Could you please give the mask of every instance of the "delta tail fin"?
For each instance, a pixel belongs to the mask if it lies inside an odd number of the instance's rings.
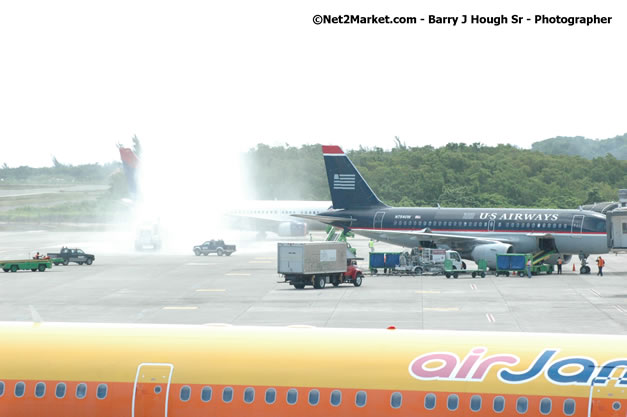
[[[345,153],[341,149],[339,146],[322,146],[323,153],[331,196],[334,209],[346,209],[376,207],[387,207],[378,198],[374,193]]]
[[[132,149],[123,147],[122,145],[118,145],[118,147],[123,166],[124,173],[127,180],[128,187],[129,193],[132,199],[136,200],[138,196],[138,181],[139,159]]]

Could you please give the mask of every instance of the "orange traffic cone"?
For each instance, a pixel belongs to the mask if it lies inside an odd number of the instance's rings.
[[[574,262],[573,265],[573,269],[572,269],[574,273],[576,270]]]

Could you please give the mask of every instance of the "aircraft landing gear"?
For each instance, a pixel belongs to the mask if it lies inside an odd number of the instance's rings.
[[[587,264],[587,259],[588,255],[582,253],[578,255],[581,262],[580,273],[581,274],[590,274],[591,270],[589,266]]]

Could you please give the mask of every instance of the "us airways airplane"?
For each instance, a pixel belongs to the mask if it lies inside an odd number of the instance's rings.
[[[224,208],[223,216],[226,222],[233,228],[238,230],[257,231],[259,239],[264,237],[268,231],[283,237],[293,237],[306,236],[309,230],[324,230],[326,226],[314,219],[296,219],[291,215],[313,215],[328,210],[331,206],[331,201],[273,200],[245,200],[237,203],[238,207],[228,207],[228,203],[220,205]],[[118,145],[131,200],[126,200],[125,204],[131,204],[135,200],[140,199],[141,188],[139,184],[139,170],[141,165],[139,157],[129,148]]]
[[[587,335],[355,329],[149,325],[0,322],[0,414],[4,417],[44,416],[51,417],[154,417],[257,416],[261,417],[466,416],[625,416],[627,409],[627,337],[618,335]]]
[[[389,207],[381,202],[343,151],[337,146],[323,146],[323,153],[333,205],[333,209],[315,216],[302,215],[297,217],[317,219],[321,222],[351,230],[360,235],[402,246],[411,247],[435,245],[456,250],[466,259],[478,260],[485,259],[490,267],[496,267],[496,253],[528,253],[542,251],[555,252],[547,261],[555,264],[559,255],[567,262],[574,253],[583,259],[592,254],[608,253],[605,215],[596,212],[579,210],[471,208],[425,208]],[[589,273],[590,267],[582,266],[581,273]]]

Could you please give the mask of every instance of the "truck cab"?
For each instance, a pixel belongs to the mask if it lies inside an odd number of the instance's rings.
[[[55,265],[59,265],[60,262],[64,265],[68,265],[70,262],[74,262],[80,265],[86,264],[87,265],[91,265],[95,259],[95,255],[86,253],[82,249],[76,248],[71,248],[63,247],[59,253],[48,253],[47,256],[53,259]]]
[[[445,254],[445,259],[446,259],[450,260],[454,269],[460,270],[465,269],[465,265],[463,262],[459,253],[455,251],[449,250],[447,250]]]
[[[221,239],[206,241],[200,245],[194,246],[193,251],[196,256],[202,255],[206,256],[211,253],[215,253],[219,256],[224,255],[229,256],[236,251],[236,246],[227,244]]]

